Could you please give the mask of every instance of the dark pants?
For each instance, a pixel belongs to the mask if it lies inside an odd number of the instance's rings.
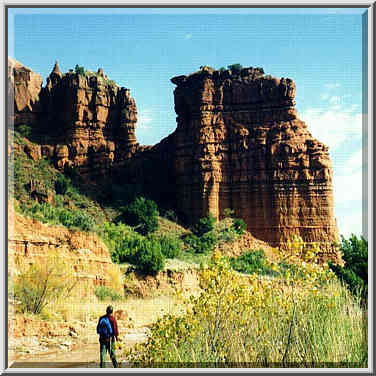
[[[100,366],[101,368],[105,368],[105,363],[107,352],[108,352],[112,361],[114,368],[118,368],[118,364],[116,359],[115,350],[115,342],[114,338],[111,338],[111,340],[105,341],[100,341]]]

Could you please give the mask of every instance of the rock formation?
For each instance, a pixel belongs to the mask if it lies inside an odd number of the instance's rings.
[[[130,95],[129,89],[119,87],[113,82],[108,80],[100,68],[97,73],[87,72],[83,75],[76,74],[72,70],[62,75],[57,61],[47,80],[47,85],[42,89],[42,78],[18,63],[14,65],[9,59],[8,72],[10,85],[9,90],[14,90],[14,117],[10,119],[16,127],[21,124],[32,125],[34,137],[41,146],[42,155],[53,160],[59,169],[74,167],[84,176],[90,175],[92,179],[105,175],[114,161],[119,162],[128,158],[135,153],[139,146],[135,136],[135,126],[137,119],[137,111],[135,101]]]
[[[233,209],[237,217],[244,219],[250,232],[257,238],[275,246],[284,242],[294,234],[300,235],[304,240],[330,244],[339,240],[333,209],[332,169],[327,147],[312,137],[304,122],[298,119],[294,101],[296,88],[294,82],[287,78],[275,78],[265,74],[262,68],[244,68],[237,71],[226,70],[216,71],[206,66],[191,75],[174,77],[171,81],[177,86],[174,92],[177,128],[172,134],[153,147],[139,146],[135,136],[137,113],[136,105],[128,89],[120,87],[109,81],[101,68],[97,73],[86,72],[84,76],[71,72],[63,74],[56,63],[44,87],[39,93],[36,89],[38,81],[22,67],[12,66],[14,87],[21,86],[22,90],[15,90],[15,119],[26,111],[30,117],[35,114],[43,126],[39,130],[41,154],[52,158],[58,168],[75,167],[81,174],[98,180],[98,176],[121,176],[122,181],[128,183],[141,183],[148,188],[157,200],[170,203],[191,223],[211,212],[217,218],[222,218],[225,208]]]
[[[201,217],[210,212],[217,218],[221,218],[225,208],[235,209],[235,215],[244,219],[250,232],[256,237],[276,246],[290,238],[293,233],[299,235],[306,241],[329,243],[339,240],[333,209],[332,170],[327,147],[313,138],[304,122],[298,119],[294,100],[296,88],[294,82],[287,78],[279,79],[264,75],[262,68],[246,68],[236,72],[204,69],[191,75],[175,77],[171,80],[177,86],[174,93],[177,118],[177,127],[174,137],[176,143],[174,161],[176,181],[177,205],[193,219]]]
[[[39,115],[42,110],[40,103],[40,95],[43,80],[41,76],[30,69],[24,66],[16,60],[8,57],[8,112],[11,123],[15,125],[24,124],[36,125],[39,117]]]

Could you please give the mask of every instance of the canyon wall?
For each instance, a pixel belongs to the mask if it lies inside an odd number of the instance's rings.
[[[34,76],[21,65],[13,64],[8,70],[14,93],[14,121],[16,126],[29,117],[37,141],[41,146],[41,155],[51,158],[58,169],[73,167],[83,176],[94,181],[109,181],[115,177],[125,183],[142,184],[159,201],[170,205],[191,224],[210,212],[217,218],[223,218],[225,208],[233,209],[236,216],[244,219],[250,232],[257,238],[277,247],[295,234],[300,235],[305,241],[325,243],[329,249],[332,243],[338,241],[338,232],[333,210],[332,169],[327,146],[312,137],[305,123],[298,119],[294,101],[296,88],[292,79],[266,76],[262,68],[244,68],[237,71],[226,70],[216,71],[206,66],[191,75],[174,77],[171,81],[176,87],[174,92],[177,129],[155,146],[140,146],[135,137],[137,117],[136,105],[128,89],[119,87],[107,78],[100,68],[97,73],[76,74],[72,71],[62,74],[57,63],[47,80],[47,85],[43,88],[38,77]]]

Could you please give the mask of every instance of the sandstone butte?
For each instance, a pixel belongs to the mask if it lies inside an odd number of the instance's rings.
[[[189,224],[211,212],[218,219],[222,218],[226,208],[234,209],[236,216],[244,219],[250,234],[272,246],[279,246],[296,234],[308,242],[319,242],[334,258],[336,251],[333,245],[339,238],[333,207],[332,168],[327,146],[312,137],[305,123],[298,119],[295,107],[295,84],[290,78],[276,78],[265,74],[262,68],[244,68],[239,71],[216,71],[207,66],[194,73],[173,78],[177,126],[174,132],[154,146],[141,146],[136,139],[137,108],[129,90],[110,81],[100,68],[97,73],[79,75],[71,71],[63,74],[56,62],[44,88],[40,76],[16,61],[8,60],[10,111],[10,124],[31,124],[40,149],[35,154],[50,158],[59,169],[73,167],[89,181],[95,183],[119,179],[127,184],[140,183],[149,188],[159,202],[168,202]]]

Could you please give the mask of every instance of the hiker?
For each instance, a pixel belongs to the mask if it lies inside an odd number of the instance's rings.
[[[106,315],[100,317],[98,322],[97,329],[97,333],[99,334],[100,350],[100,367],[103,368],[105,367],[105,363],[107,352],[109,352],[114,368],[118,368],[118,365],[115,354],[115,340],[119,341],[118,334],[117,322],[115,318],[112,314],[113,312],[113,307],[109,305],[106,309]]]

